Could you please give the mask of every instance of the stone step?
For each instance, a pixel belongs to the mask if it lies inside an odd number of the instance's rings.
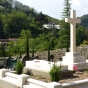
[[[66,52],[65,54],[66,56],[73,55],[73,57],[80,56],[81,56],[80,53],[76,52]]]
[[[86,62],[86,58],[85,60],[84,56],[75,56],[77,57],[73,57],[73,61],[74,63],[77,62]]]
[[[37,80],[29,78],[28,80],[27,78],[27,84],[22,87],[24,88],[46,88],[47,84],[47,83]]]

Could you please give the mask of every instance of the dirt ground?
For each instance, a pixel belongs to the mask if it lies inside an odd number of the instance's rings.
[[[73,77],[70,77],[64,78],[58,81],[58,82],[62,84],[63,83],[74,81],[86,79],[88,78],[88,74],[87,71],[78,71],[74,73],[73,72]],[[46,79],[41,76],[31,76],[31,78],[39,80],[45,82],[52,82],[48,79]]]

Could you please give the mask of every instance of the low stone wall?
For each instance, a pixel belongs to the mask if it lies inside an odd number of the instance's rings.
[[[30,77],[28,75],[24,74],[19,75],[9,72],[9,70],[7,69],[1,69],[0,72],[0,88],[23,88],[23,86],[26,82],[26,80]]]
[[[65,55],[66,49],[65,48],[54,50],[53,50],[50,52],[54,54],[54,58],[56,62],[57,61],[60,59],[58,58],[61,58]],[[78,52],[87,59],[88,59],[88,46],[78,46],[76,50]],[[47,60],[48,55],[47,51],[43,52],[39,52],[35,53],[35,56],[37,56],[41,59],[46,59]]]
[[[62,88],[88,88],[88,79],[84,79],[84,80],[75,81],[67,83],[63,83],[62,86]]]
[[[12,84],[7,81],[3,80],[0,79],[0,88],[21,88],[16,85]]]
[[[0,72],[0,88],[88,88],[88,79],[81,80],[77,81],[73,81],[68,83],[65,83],[61,84],[56,82],[52,82],[48,83],[37,80],[30,78],[29,77],[29,76],[24,74],[22,75],[18,75],[8,72],[8,70],[6,69],[1,69]]]

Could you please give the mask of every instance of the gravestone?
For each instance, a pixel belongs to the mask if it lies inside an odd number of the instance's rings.
[[[54,62],[50,62],[45,60],[39,60],[35,59],[37,60],[27,61],[26,62],[26,66],[24,68],[24,72],[28,72],[34,75],[36,75],[41,76],[45,78],[50,78],[49,72],[52,67],[54,63]],[[64,65],[60,62],[58,62],[54,64],[58,65],[56,66],[60,66],[60,63],[62,65],[61,68],[61,73],[62,77],[72,77],[73,76],[73,72],[68,70],[68,66],[66,65]]]
[[[49,72],[52,67],[54,63],[55,62],[51,62],[44,60],[35,60],[37,59],[30,61],[26,61],[26,67],[27,67],[40,70],[42,71],[46,71],[47,72],[48,70]],[[61,70],[68,70],[68,66],[67,65],[63,65],[61,68]],[[59,63],[55,63],[59,66],[61,64]]]
[[[71,18],[65,18],[65,22],[69,22],[70,24],[70,52],[66,52],[65,56],[63,58],[63,63],[67,65],[68,65],[68,69],[71,70],[73,70],[73,66],[75,65],[79,68],[77,69],[80,70],[87,69],[88,67],[88,62],[87,64],[86,60],[84,56],[81,56],[81,54],[77,52],[76,51],[76,23],[80,23],[81,21],[81,20],[76,18],[76,11],[75,10],[71,10]],[[85,67],[85,65],[86,65],[86,66]]]

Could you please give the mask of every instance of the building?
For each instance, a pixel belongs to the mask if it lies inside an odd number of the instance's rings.
[[[60,29],[60,25],[55,22],[53,23],[45,24],[44,23],[43,28],[50,29]]]
[[[7,39],[0,39],[0,44],[4,45],[5,47],[9,45],[7,44],[12,41],[16,42],[15,41],[18,39],[16,38],[11,38]]]

